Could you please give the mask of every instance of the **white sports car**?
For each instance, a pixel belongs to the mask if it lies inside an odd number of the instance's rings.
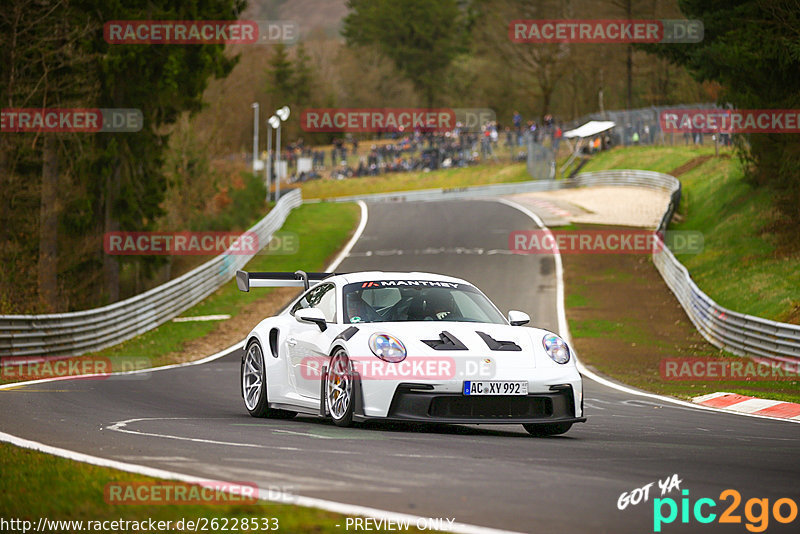
[[[254,287],[297,286],[307,289],[279,315],[261,321],[247,336],[241,366],[241,394],[251,416],[288,418],[300,413],[331,417],[336,425],[347,426],[356,421],[385,420],[465,424],[522,424],[531,435],[564,434],[575,422],[583,422],[582,382],[569,348],[560,337],[546,330],[521,326],[531,321],[526,313],[510,310],[507,319],[479,289],[461,279],[419,272],[364,272],[336,275],[325,273],[252,273],[237,271],[237,285],[242,292]]]

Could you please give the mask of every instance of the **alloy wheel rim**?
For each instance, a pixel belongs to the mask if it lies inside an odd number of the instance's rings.
[[[327,380],[326,394],[328,407],[332,417],[338,420],[344,417],[349,407],[352,396],[352,374],[350,370],[350,362],[346,355],[343,351],[339,351],[335,355],[331,362]]]
[[[248,350],[245,360],[242,375],[242,389],[246,407],[251,411],[255,409],[260,400],[261,395],[263,371],[263,360],[261,350],[258,344],[254,343]]]

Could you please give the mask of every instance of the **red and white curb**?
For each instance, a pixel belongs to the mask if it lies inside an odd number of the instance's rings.
[[[800,421],[800,404],[774,400],[768,400],[724,392],[714,393],[694,398],[692,402],[705,406],[738,412],[776,418],[789,419]]]

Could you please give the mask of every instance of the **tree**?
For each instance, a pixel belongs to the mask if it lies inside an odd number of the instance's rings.
[[[131,231],[148,229],[160,213],[166,185],[163,169],[163,154],[167,145],[163,127],[173,124],[183,111],[196,112],[202,108],[202,94],[210,77],[222,77],[229,73],[237,61],[224,55],[224,45],[162,45],[142,46],[110,45],[100,36],[93,41],[102,58],[96,65],[96,74],[101,84],[100,107],[141,109],[144,119],[144,128],[136,134],[98,134],[94,139],[95,156],[92,177],[98,205],[97,220],[104,233],[121,229]],[[143,2],[141,6],[118,0],[85,0],[86,8],[93,7],[103,20],[127,20],[144,19],[167,20],[234,20],[245,4],[242,0],[210,0],[199,5],[177,4],[168,0]],[[112,302],[119,298],[119,262],[115,256],[103,255],[103,266],[107,297]]]
[[[455,0],[406,0],[399,2],[392,0],[348,0],[349,14],[344,18],[343,34],[349,46],[376,46],[383,55],[391,60],[402,74],[411,81],[428,106],[433,107],[438,93],[440,78],[458,54],[466,51],[468,18],[464,8]]]
[[[85,44],[89,36],[101,26],[75,7],[76,2],[68,0],[45,2],[34,0],[13,0],[0,17],[4,62],[2,100],[9,107],[72,107],[92,99],[96,94],[96,84],[85,80],[85,72],[94,57],[86,48]],[[50,133],[32,133],[28,134],[5,134],[0,145],[0,171],[5,181],[13,182],[13,178],[26,164],[21,142],[33,148],[29,162],[39,169],[38,252],[36,272],[37,290],[41,308],[45,310],[54,310],[59,301],[58,274],[59,217],[62,209],[62,191],[69,182],[71,169],[82,142],[80,134]]]
[[[310,101],[312,90],[312,86],[314,83],[314,73],[310,64],[310,58],[303,43],[299,43],[296,49],[296,57],[294,71],[294,103],[297,105],[307,105]]]
[[[295,69],[290,59],[286,45],[280,43],[275,46],[269,61],[269,71],[267,92],[272,96],[274,101],[278,106],[283,105],[288,102],[293,98],[295,87]]]
[[[537,44],[517,43],[510,40],[508,34],[509,23],[516,19],[534,19],[561,18],[562,1],[545,1],[534,3],[524,0],[492,0],[484,3],[481,14],[484,24],[478,27],[478,37],[476,41],[495,52],[499,52],[501,60],[512,73],[518,75],[517,83],[531,85],[536,88],[535,95],[539,102],[539,117],[542,118],[551,111],[552,100],[559,82],[569,72],[570,48],[567,43]]]
[[[116,257],[102,254],[102,233],[116,229],[139,230],[149,229],[160,212],[166,184],[162,167],[168,128],[183,111],[195,112],[202,108],[202,94],[210,77],[226,76],[237,60],[224,55],[224,45],[111,45],[103,39],[102,24],[109,20],[234,20],[244,6],[243,0],[215,0],[177,5],[167,0],[132,1],[112,0],[14,0],[0,11],[0,56],[3,66],[0,76],[0,98],[5,107],[135,108],[141,110],[145,121],[139,133],[0,134],[0,176],[4,191],[0,238],[3,242],[2,259],[13,258],[23,274],[39,261],[37,294],[47,307],[62,309],[70,300],[53,296],[59,277],[76,278],[83,284],[77,294],[84,304],[104,293],[106,301],[119,299],[119,264]],[[1,274],[0,279],[0,306],[14,306],[17,292],[29,294],[31,277],[15,278],[15,274]],[[38,252],[29,244],[39,244]],[[66,203],[73,209],[60,209]],[[32,180],[40,187],[30,187]]]
[[[800,6],[796,0],[681,0],[678,5],[687,18],[703,20],[704,26],[704,40],[691,46],[671,45],[648,45],[642,47],[689,69],[699,81],[718,81],[723,87],[720,103],[729,103],[740,109],[797,109],[800,104]],[[752,183],[771,187],[776,193],[776,204],[789,223],[795,237],[800,220],[800,137],[796,134],[752,134],[745,138],[737,135],[739,151],[750,164],[746,174]]]

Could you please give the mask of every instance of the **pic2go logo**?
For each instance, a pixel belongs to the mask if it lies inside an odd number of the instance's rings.
[[[706,524],[714,522],[718,515],[710,511],[718,505],[712,498],[700,498],[691,505],[688,490],[682,490],[683,497],[680,505],[673,498],[655,498],[653,502],[653,526],[654,532],[662,532],[662,524],[670,524],[676,521],[680,511],[681,523],[687,524],[691,522],[690,513],[698,523]],[[790,498],[781,498],[774,501],[771,508],[769,498],[750,498],[745,504],[743,509],[746,521],[745,526],[749,532],[760,533],[768,529],[770,517],[779,523],[786,524],[793,522],[798,516],[798,504]],[[719,501],[731,500],[730,504],[719,517],[717,522],[721,524],[742,524],[742,517],[736,513],[738,508],[742,501],[741,495],[737,490],[727,489],[719,494]]]

